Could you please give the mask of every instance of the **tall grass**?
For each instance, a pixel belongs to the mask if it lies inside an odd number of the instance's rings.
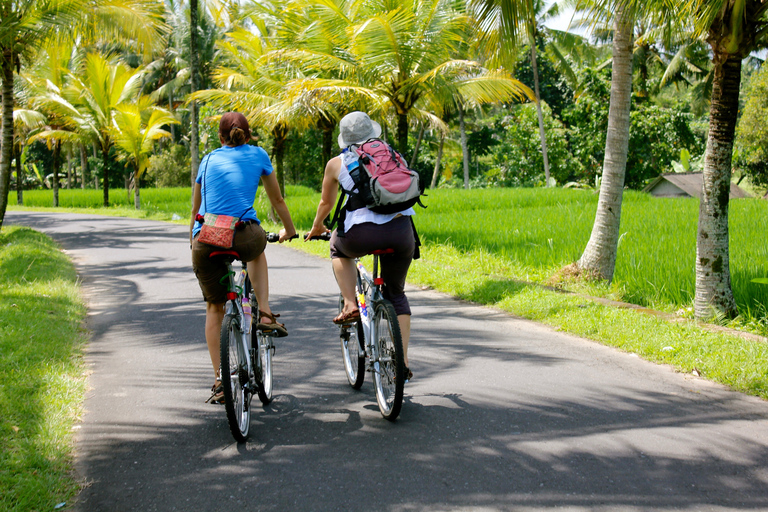
[[[507,261],[526,279],[545,281],[559,269],[579,258],[589,238],[597,204],[597,195],[588,190],[547,189],[429,190],[425,210],[417,209],[416,223],[423,243],[433,246],[448,246],[467,253],[487,254],[494,257],[494,262]],[[614,279],[614,292],[628,302],[669,310],[691,306],[695,291],[695,260],[698,200],[691,198],[656,198],[639,192],[627,191],[624,196],[620,231],[621,235]],[[732,283],[736,301],[743,315],[760,320],[768,330],[768,286],[750,282],[755,278],[768,276],[768,245],[765,241],[765,225],[768,218],[768,202],[757,199],[740,199],[730,202],[730,247]],[[161,216],[177,213],[185,222],[189,214],[189,188],[174,189],[147,189],[142,191],[142,208]],[[296,228],[304,230],[310,228],[320,195],[306,187],[288,186],[285,193]],[[99,208],[101,202],[101,191],[62,190],[59,197],[62,206]],[[49,206],[53,203],[51,191],[27,191],[24,205]],[[124,190],[116,189],[109,195],[115,206],[132,207],[132,199]],[[268,220],[268,201],[261,191],[255,204],[261,219]]]
[[[72,497],[77,492],[77,484],[72,477],[72,428],[79,415],[85,388],[84,365],[80,354],[87,335],[81,326],[86,310],[78,293],[77,278],[72,264],[48,237],[26,228],[4,227],[0,237],[0,511],[53,510],[55,505]]]

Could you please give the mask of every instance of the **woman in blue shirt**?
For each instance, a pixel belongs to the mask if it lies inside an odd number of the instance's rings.
[[[296,233],[288,208],[284,201],[268,155],[261,147],[247,145],[251,135],[247,119],[239,112],[227,112],[220,119],[219,134],[222,147],[208,154],[201,162],[193,194],[193,205],[190,226],[190,239],[193,267],[206,302],[206,314],[205,335],[216,378],[209,401],[221,402],[223,394],[219,373],[220,361],[220,331],[224,315],[224,305],[226,301],[226,286],[220,282],[226,271],[225,264],[210,259],[210,253],[222,249],[196,240],[202,225],[195,218],[208,213],[234,216],[244,222],[244,226],[236,230],[232,250],[237,251],[242,261],[246,262],[248,273],[259,307],[257,328],[276,331],[281,337],[288,334],[284,325],[277,322],[278,315],[272,313],[269,303],[268,268],[265,254],[266,234],[261,226],[253,206],[259,182],[263,183],[268,199],[285,227],[279,231],[279,242],[289,239]]]

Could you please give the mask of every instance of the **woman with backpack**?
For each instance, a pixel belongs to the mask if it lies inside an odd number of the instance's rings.
[[[224,317],[227,287],[221,281],[227,270],[224,263],[210,259],[211,252],[228,249],[199,241],[202,225],[198,219],[206,213],[231,216],[239,220],[240,227],[234,230],[234,239],[230,238],[231,250],[237,251],[241,261],[246,262],[248,275],[258,302],[258,316],[254,314],[256,328],[275,330],[279,336],[287,336],[286,327],[275,319],[280,315],[273,314],[269,304],[268,268],[265,251],[267,239],[253,206],[259,183],[263,184],[268,199],[285,227],[279,231],[279,242],[290,239],[296,232],[287,206],[284,201],[268,155],[262,148],[246,144],[252,138],[248,122],[243,113],[227,112],[221,118],[218,133],[222,146],[209,154],[201,161],[193,193],[193,204],[189,232],[193,267],[206,303],[205,335],[215,375],[215,381],[209,401],[213,403],[223,403],[223,389],[219,375],[220,361],[219,349],[221,325]]]
[[[364,112],[352,112],[340,120],[340,133],[338,140],[342,153],[328,162],[325,168],[321,197],[311,231],[307,234],[306,241],[329,231],[322,222],[330,214],[336,199],[339,185],[349,196],[339,216],[339,226],[332,233],[330,241],[330,252],[334,274],[344,301],[343,310],[332,321],[337,324],[349,324],[358,321],[360,317],[355,295],[356,271],[353,259],[381,249],[394,249],[394,253],[381,255],[381,275],[384,281],[382,292],[385,298],[393,304],[399,322],[405,357],[406,373],[408,380],[413,376],[408,368],[408,344],[410,335],[411,311],[404,289],[407,273],[417,247],[415,232],[411,217],[415,213],[412,207],[406,203],[399,210],[396,204],[390,213],[378,213],[365,206],[365,201],[359,198],[363,182],[353,179],[357,174],[359,164],[358,149],[374,139],[380,143],[381,127]],[[404,164],[403,159],[387,146],[388,150]]]

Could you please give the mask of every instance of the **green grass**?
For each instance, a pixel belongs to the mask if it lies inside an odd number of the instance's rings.
[[[637,312],[598,304],[579,295],[563,294],[525,283],[547,283],[558,270],[579,258],[590,235],[598,197],[590,191],[557,189],[489,189],[481,190],[429,190],[426,210],[417,210],[416,222],[423,242],[422,259],[413,263],[408,280],[470,301],[493,306],[641,355],[652,361],[669,364],[686,373],[695,370],[702,375],[745,392],[768,398],[768,345],[739,337],[709,332],[689,322],[673,323]],[[613,285],[565,281],[567,289],[585,295],[626,301],[671,313],[691,307],[695,286],[694,266],[698,209],[697,199],[661,199],[628,190],[624,196],[620,245]],[[730,325],[768,335],[768,286],[753,283],[751,279],[768,276],[768,244],[764,243],[763,220],[768,217],[768,202],[755,199],[733,200],[730,205],[731,269],[734,293],[742,315]],[[312,224],[319,194],[303,187],[288,187],[287,198],[297,229],[306,230]],[[170,218],[170,209],[160,203],[188,205],[189,189],[157,191],[155,216]],[[327,258],[327,243],[292,242],[292,246]],[[267,202],[262,194],[257,200],[257,209],[267,228],[276,229],[266,220]],[[112,207],[108,213],[119,215],[122,210]],[[153,191],[149,189],[142,196],[151,199]],[[93,213],[104,213],[104,209],[86,211]]]
[[[0,235],[0,511],[52,510],[57,503],[69,501],[79,488],[72,475],[72,429],[81,412],[85,383],[82,349],[87,337],[82,325],[86,311],[79,294],[76,275],[72,264],[48,237],[26,228],[5,227]]]
[[[422,253],[422,258],[413,264],[409,273],[409,281],[415,284],[425,285],[463,299],[499,308],[516,315],[550,325],[560,330],[598,341],[625,351],[635,353],[650,361],[671,365],[681,372],[688,373],[695,371],[701,376],[729,386],[736,390],[768,399],[768,344],[751,340],[735,335],[711,332],[690,321],[672,322],[637,311],[603,305],[578,294],[558,292],[520,281],[522,269],[506,263],[497,256],[481,251],[468,254],[449,246],[428,246]],[[595,285],[581,284],[578,291],[591,296],[613,295]]]
[[[545,283],[561,268],[578,259],[590,236],[598,196],[591,191],[559,189],[481,189],[477,190],[429,190],[428,208],[417,212],[417,226],[425,246],[449,246],[466,253],[495,256],[494,264],[515,268],[516,277]],[[666,311],[675,311],[692,306],[695,289],[695,261],[698,200],[689,198],[663,199],[628,190],[624,195],[620,243],[613,286],[602,293],[621,300]],[[768,287],[752,280],[768,276],[768,247],[762,227],[768,215],[768,201],[741,198],[730,203],[730,266],[734,295],[742,315],[737,323],[764,335],[768,334]],[[94,212],[160,220],[170,220],[176,216],[179,223],[188,223],[191,192],[186,188],[146,189],[142,191],[142,210],[137,212],[125,189],[112,189],[110,197],[113,207],[100,209],[102,197],[99,190],[60,190],[60,204],[70,211]],[[311,226],[319,195],[306,187],[289,186],[286,195],[296,227],[304,231]],[[25,206],[37,209],[52,205],[52,191],[25,191]],[[256,201],[257,210],[264,221],[269,204],[261,192]],[[15,196],[11,194],[11,209],[15,208]]]

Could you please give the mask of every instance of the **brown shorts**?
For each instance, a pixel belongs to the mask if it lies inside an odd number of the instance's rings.
[[[192,243],[192,262],[194,271],[206,302],[215,303],[226,303],[226,296],[227,286],[219,281],[226,275],[226,266],[223,262],[212,260],[209,256],[212,252],[228,250],[198,242],[196,235]],[[232,249],[240,254],[240,260],[245,262],[254,260],[263,253],[266,246],[266,234],[262,227],[254,222],[246,225],[241,229],[236,230]]]

